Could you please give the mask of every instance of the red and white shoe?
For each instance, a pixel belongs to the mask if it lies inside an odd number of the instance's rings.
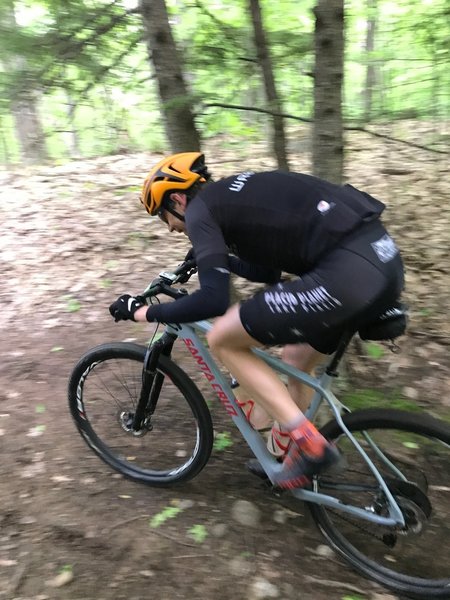
[[[333,467],[337,467],[344,462],[341,454],[334,444],[329,443],[317,430],[312,423],[308,421],[289,433],[291,443],[283,460],[282,466],[273,481],[274,485],[286,489],[292,489],[309,485],[313,477]]]

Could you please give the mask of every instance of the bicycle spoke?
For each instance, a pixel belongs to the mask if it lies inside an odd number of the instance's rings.
[[[161,358],[168,372],[158,367],[158,373],[162,376],[161,387],[157,398],[156,409],[152,415],[145,415],[141,428],[136,432],[132,426],[138,400],[141,393],[143,365],[146,348],[124,344],[112,344],[99,347],[82,359],[72,375],[69,387],[69,398],[74,418],[85,439],[96,453],[109,464],[129,477],[158,485],[164,482],[186,479],[202,468],[208,459],[212,444],[212,427],[209,412],[200,393],[188,377],[166,358]],[[202,433],[199,426],[200,416],[205,429]]]

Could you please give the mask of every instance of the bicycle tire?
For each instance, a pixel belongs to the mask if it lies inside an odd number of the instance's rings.
[[[391,409],[365,409],[344,416],[345,424],[366,450],[381,472],[388,476],[387,471],[381,469],[363,435],[368,433],[370,437],[392,462],[396,464],[414,485],[404,484],[400,492],[396,483],[389,486],[396,499],[402,503],[402,510],[409,518],[408,533],[392,535],[392,530],[358,519],[317,504],[308,503],[314,520],[331,547],[360,573],[399,594],[412,598],[450,598],[450,563],[448,540],[450,532],[450,505],[448,501],[450,489],[450,425],[426,415]],[[324,436],[333,441],[344,450],[348,465],[343,474],[318,477],[314,483],[315,490],[327,492],[336,484],[362,482],[364,475],[359,469],[368,468],[334,419],[321,429]],[[362,507],[367,508],[367,496],[374,497],[375,491],[340,490],[336,495],[344,502],[354,504],[360,499]],[[370,534],[369,542],[358,539],[361,531],[363,536]],[[432,502],[430,515],[426,497]],[[376,483],[373,475],[367,474],[368,479]],[[400,445],[393,451],[393,441]],[[443,515],[435,513],[442,508]],[[437,482],[431,481],[436,476]],[[444,555],[439,555],[439,548]]]
[[[133,410],[139,394],[142,377],[142,366],[146,352],[146,347],[130,343],[109,343],[95,347],[83,355],[72,371],[68,386],[68,396],[70,411],[79,432],[86,443],[105,463],[128,478],[152,486],[165,486],[186,481],[197,475],[207,463],[211,453],[213,442],[213,427],[210,413],[202,394],[187,374],[168,357],[160,355],[157,369],[164,375],[164,381],[150,428],[140,438],[124,427],[124,415]],[[186,436],[188,426],[193,428],[192,439]]]

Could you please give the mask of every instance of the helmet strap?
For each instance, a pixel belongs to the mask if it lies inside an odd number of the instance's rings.
[[[165,209],[166,210],[177,218],[181,221],[183,222],[185,221],[185,217],[172,208],[164,207]]]
[[[170,199],[169,200],[165,200],[162,204],[162,208],[183,222],[185,221],[185,217],[176,211],[173,206],[174,206],[174,202]]]

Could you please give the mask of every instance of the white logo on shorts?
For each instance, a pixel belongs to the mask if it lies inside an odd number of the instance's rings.
[[[394,242],[391,237],[387,233],[383,237],[376,241],[371,244],[380,261],[384,263],[389,262],[399,252]]]
[[[334,202],[331,202],[331,204],[325,200],[321,200],[317,206],[317,210],[324,215],[325,214],[334,207]]]
[[[302,310],[307,313],[310,312],[322,312],[334,309],[338,306],[342,306],[341,302],[330,294],[322,285],[303,292],[296,292],[296,293],[281,291],[268,291],[264,293],[264,299],[266,304],[272,313],[296,313]],[[282,289],[282,285],[280,283],[277,288]]]

